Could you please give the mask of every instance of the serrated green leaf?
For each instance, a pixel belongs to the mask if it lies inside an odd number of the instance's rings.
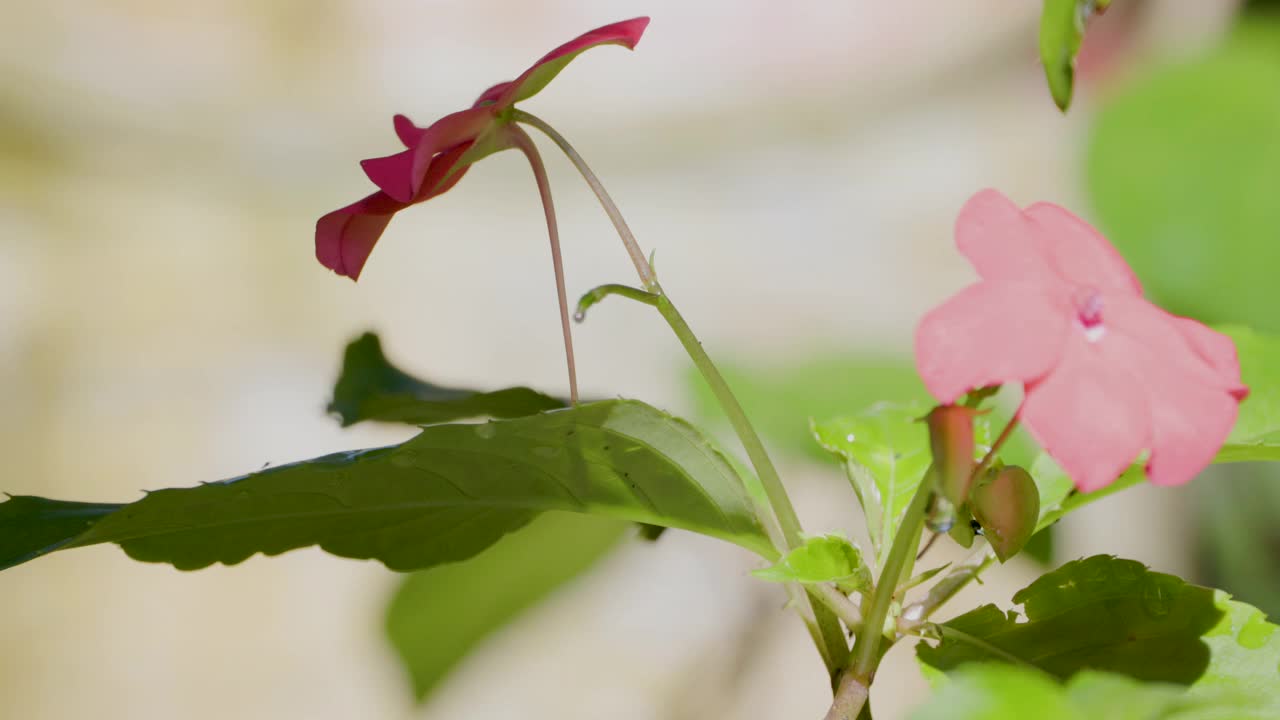
[[[118,543],[135,559],[169,563],[181,569],[196,569],[216,563],[235,564],[257,553],[272,555],[313,544],[343,557],[378,559],[394,570],[420,569],[471,557],[544,511],[564,509],[695,531],[733,542],[772,559],[775,555],[754,514],[740,478],[703,435],[686,423],[638,401],[607,401],[511,420],[429,427],[401,445],[332,455],[198,487],[160,490],[105,515],[85,531],[38,551],[24,536],[41,520],[23,507],[0,503],[0,512],[18,516],[19,522],[0,525],[0,547],[28,548],[25,555],[6,559],[5,567],[52,550],[109,542]]]
[[[931,700],[911,715],[911,720],[1070,720],[1081,718],[1100,720],[1261,720],[1268,716],[1253,697],[1227,692],[1192,697],[1178,687],[1160,683],[1143,683],[1121,675],[1091,671],[1080,672],[1063,686],[1035,670],[1015,666],[974,664],[956,672]]]
[[[415,696],[420,700],[427,696],[447,675],[490,635],[515,621],[559,589],[587,571],[618,545],[627,525],[617,520],[574,513],[550,512],[539,517],[525,527],[510,534],[467,562],[441,566],[407,575],[396,590],[387,611],[386,632],[412,682]]]
[[[802,545],[795,548],[773,565],[753,572],[753,576],[772,582],[795,582],[804,584],[834,583],[846,592],[861,592],[870,588],[872,579],[857,547],[847,539],[837,535],[826,535],[806,539]]]
[[[943,639],[935,648],[921,643],[916,654],[923,663],[948,672],[966,663],[1008,660],[1009,655],[1056,677],[1067,678],[1086,668],[1116,672],[1142,680],[1189,685],[1193,695],[1206,697],[1226,691],[1249,694],[1264,703],[1269,712],[1280,714],[1280,637],[1256,608],[1230,600],[1227,594],[1187,583],[1174,576],[1150,571],[1139,563],[1103,555],[1068,563],[1015,594],[1012,602],[1023,604],[1023,616],[987,604],[942,624]]]
[[[367,333],[348,344],[329,410],[338,417],[344,427],[368,420],[423,425],[442,423],[477,417],[515,418],[568,406],[566,402],[524,387],[516,387],[489,392],[443,387],[415,378],[392,365],[384,355],[378,335]]]
[[[845,462],[853,485],[865,512],[869,532],[882,562],[887,553],[902,516],[931,462],[928,431],[920,420],[929,410],[922,404],[902,404],[878,403],[863,413],[812,423],[812,432],[819,445]],[[991,442],[990,428],[984,416],[979,416],[974,422],[975,455],[980,458],[989,450]]]
[[[96,522],[120,509],[123,505],[57,501],[29,496],[15,496],[0,504],[0,568],[11,567],[62,548],[74,538],[93,526]]]

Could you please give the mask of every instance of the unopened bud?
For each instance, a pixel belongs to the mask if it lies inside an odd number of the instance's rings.
[[[974,456],[974,417],[979,411],[964,406],[945,405],[935,407],[925,418],[928,425],[937,489],[953,506],[960,507],[966,504],[976,463]]]
[[[1008,466],[987,471],[973,488],[970,496],[971,510],[1000,561],[1004,562],[1021,550],[1034,533],[1039,517],[1039,493],[1034,481],[1027,471],[1018,466]]]

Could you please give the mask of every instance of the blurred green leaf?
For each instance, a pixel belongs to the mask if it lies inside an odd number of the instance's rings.
[[[489,392],[442,387],[415,378],[395,367],[385,358],[378,335],[367,333],[348,344],[329,410],[337,416],[344,427],[366,420],[426,425],[477,417],[514,418],[568,406],[566,402],[524,387],[518,387]]]
[[[1244,20],[1222,46],[1194,60],[1154,70],[1114,97],[1096,116],[1087,156],[1088,188],[1100,225],[1143,280],[1149,293],[1169,310],[1215,323],[1242,322],[1261,330],[1280,331],[1274,271],[1280,264],[1280,204],[1275,200],[1280,181],[1280,21]]]
[[[1087,22],[1094,13],[1106,11],[1111,0],[1045,0],[1042,11],[1039,39],[1040,56],[1050,91],[1056,105],[1064,112],[1068,109],[1072,97],[1076,62],[1084,37]]]
[[[1219,329],[1229,335],[1235,341],[1244,383],[1250,388],[1250,394],[1241,404],[1238,419],[1226,443],[1214,462],[1280,460],[1280,338],[1255,332],[1245,327],[1232,326]]]
[[[398,587],[387,610],[386,631],[412,681],[416,698],[423,699],[488,636],[508,625],[586,571],[618,545],[627,524],[611,519],[573,513],[552,512],[543,514],[528,525],[508,535],[467,562],[444,565],[407,575]]]
[[[1111,670],[1137,679],[1190,685],[1192,693],[1205,696],[1224,691],[1248,693],[1264,699],[1270,712],[1280,713],[1280,637],[1258,609],[1231,600],[1227,594],[1187,583],[1174,576],[1150,571],[1137,562],[1103,555],[1067,563],[1015,594],[1012,602],[1022,604],[1024,618],[1014,611],[1004,612],[992,604],[980,607],[942,624],[942,640],[935,648],[921,643],[916,649],[920,661],[947,672],[969,662],[1007,661],[1010,656],[1061,679],[1085,669]]]
[[[929,702],[912,713],[911,720],[1074,720],[1081,718],[1100,720],[1262,720],[1268,716],[1256,700],[1248,695],[1226,692],[1190,696],[1179,687],[1158,683],[1143,683],[1121,675],[1092,671],[1080,672],[1063,686],[1035,670],[1016,666],[975,664],[958,671]]]
[[[860,550],[848,539],[834,535],[807,538],[801,546],[795,548],[773,565],[753,572],[755,577],[772,582],[795,582],[805,584],[834,583],[846,592],[861,592],[870,588],[872,580],[869,570],[863,561]]]
[[[721,367],[724,376],[759,431],[787,452],[825,460],[830,457],[814,445],[809,427],[810,419],[824,420],[857,412],[881,401],[927,403],[930,399],[909,358],[863,356],[844,354],[824,354],[773,366],[745,365]],[[723,419],[718,404],[700,376],[691,372],[688,377],[699,417]]]
[[[394,570],[418,569],[469,558],[546,510],[568,510],[690,530],[733,542],[770,558],[777,557],[757,521],[742,482],[720,453],[691,425],[638,401],[605,401],[518,419],[475,424],[431,426],[401,445],[335,454],[198,487],[161,490],[103,516],[81,533],[58,518],[46,521],[48,510],[30,499],[0,504],[0,515],[16,521],[0,525],[0,548],[15,548],[21,552],[0,559],[0,569],[54,550],[110,542],[119,543],[134,559],[169,563],[180,569],[196,569],[218,562],[233,565],[257,553],[272,555],[313,544],[342,557],[378,559]],[[27,537],[39,532],[39,544]]]
[[[850,479],[864,509],[869,533],[880,557],[886,554],[905,510],[931,463],[928,432],[921,420],[928,411],[926,405],[879,403],[859,415],[850,415],[813,423],[812,432],[819,445],[845,462]],[[984,416],[978,416],[974,424],[975,455],[980,458],[988,451],[992,442],[990,428]]]

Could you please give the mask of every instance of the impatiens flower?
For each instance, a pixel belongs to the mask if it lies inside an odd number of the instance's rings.
[[[612,24],[587,33],[551,51],[513,81],[502,83],[483,92],[471,108],[447,115],[426,128],[419,128],[401,114],[394,118],[395,130],[406,150],[390,156],[362,161],[362,167],[379,191],[319,219],[316,229],[316,254],[320,262],[338,274],[357,279],[378,239],[396,212],[446,192],[456,184],[471,164],[496,151],[519,147],[518,134],[523,134],[514,123],[514,104],[538,94],[567,64],[583,51],[601,45],[615,44],[634,49],[650,20],[643,17]]]
[[[1192,320],[1171,315],[1144,299],[1139,282],[1117,251],[1093,228],[1061,207],[1042,202],[1021,210],[999,192],[990,189],[976,194],[963,208],[956,224],[956,243],[982,278],[925,316],[916,332],[916,366],[926,386],[941,403],[950,403],[969,390],[1011,382],[1024,383],[1025,397],[1018,414],[1025,426],[1084,492],[1107,486],[1145,450],[1149,452],[1146,475],[1154,484],[1175,485],[1187,482],[1210,462],[1234,425],[1239,402],[1247,396],[1232,340]]]

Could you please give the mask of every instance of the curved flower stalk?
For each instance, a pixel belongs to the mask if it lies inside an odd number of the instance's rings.
[[[494,153],[511,148],[519,149],[530,159],[546,211],[556,275],[572,394],[576,397],[576,384],[558,239],[553,210],[540,161],[526,135],[515,124],[515,103],[531,98],[548,85],[565,66],[585,50],[602,45],[618,44],[631,49],[637,44],[650,20],[646,16],[608,25],[581,35],[548,53],[516,79],[487,88],[471,107],[445,116],[426,128],[418,127],[403,115],[394,116],[394,130],[406,149],[390,156],[365,160],[361,164],[367,176],[380,190],[358,201],[321,217],[316,224],[316,259],[338,274],[357,280],[376,244],[396,212],[447,192],[460,181],[470,165]]]
[[[941,403],[949,403],[971,389],[1012,382],[1025,385],[1025,398],[1017,416],[1085,493],[1109,485],[1145,450],[1150,451],[1146,474],[1155,485],[1185,484],[1210,462],[1235,423],[1239,402],[1247,396],[1232,340],[1190,319],[1171,315],[1144,299],[1139,282],[1118,252],[1091,226],[1059,206],[1041,202],[1022,210],[997,191],[985,190],[968,200],[956,224],[956,244],[982,278],[925,316],[916,332],[916,365],[926,386]]]

